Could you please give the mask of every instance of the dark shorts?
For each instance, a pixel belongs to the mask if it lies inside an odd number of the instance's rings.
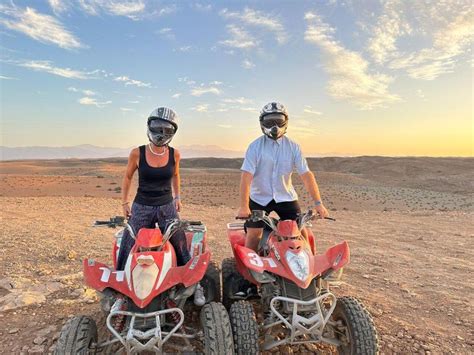
[[[296,220],[298,216],[301,212],[301,209],[297,200],[295,201],[283,202],[277,203],[273,200],[269,202],[265,207],[257,203],[250,199],[249,206],[250,210],[262,210],[268,213],[273,212],[277,213],[277,214],[281,220]],[[258,222],[246,221],[245,226],[248,228],[264,228],[264,222],[262,221]]]
[[[144,205],[134,202],[131,209],[131,216],[128,222],[136,234],[142,228],[154,228],[157,223],[163,234],[170,220],[179,218],[174,202],[174,201],[161,206],[152,206]],[[190,259],[190,255],[187,248],[186,239],[184,232],[178,231],[171,237],[170,241],[174,248],[176,253],[178,266],[186,264]],[[136,241],[130,236],[130,234],[126,228],[123,237],[120,246],[117,264],[117,270],[123,270],[129,254]]]

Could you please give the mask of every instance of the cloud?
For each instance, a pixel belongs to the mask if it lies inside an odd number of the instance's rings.
[[[288,36],[281,22],[277,16],[271,15],[269,16],[260,11],[251,9],[246,7],[242,12],[232,12],[227,9],[223,9],[220,13],[221,16],[227,19],[231,19],[239,21],[244,24],[252,26],[257,27],[270,32],[274,34],[276,39],[279,44],[283,44],[287,42]]]
[[[177,99],[183,94],[180,93],[176,93],[172,95],[172,98]]]
[[[446,25],[433,34],[433,45],[429,48],[424,48],[416,52],[408,54],[402,54],[397,58],[390,62],[390,68],[395,69],[405,69],[410,77],[417,79],[432,80],[443,74],[453,72],[458,56],[469,53],[474,33],[474,25],[471,12],[467,12],[460,14]]]
[[[17,78],[11,77],[0,75],[0,79],[3,80],[18,80]]]
[[[240,104],[242,105],[249,104],[253,103],[253,100],[243,97],[239,97],[237,98],[228,98],[222,99],[223,102],[233,104]]]
[[[69,4],[67,0],[48,0],[49,4],[52,9],[54,13],[58,15],[67,11],[69,7]]]
[[[191,5],[193,8],[199,11],[206,12],[208,12],[212,10],[212,6],[211,4],[207,4],[195,3]]]
[[[68,68],[54,67],[50,61],[36,60],[32,60],[30,61],[20,62],[16,65],[37,71],[44,72],[70,79],[87,79],[91,78],[91,73],[72,69]]]
[[[203,86],[198,87],[192,88],[191,93],[192,96],[201,96],[205,94],[210,94],[219,95],[221,94],[221,90],[214,86],[207,86],[209,87]]]
[[[151,88],[151,83],[147,83],[137,80],[132,79],[127,76],[119,76],[115,78],[114,81],[123,82],[125,83],[125,86],[131,86],[129,85],[140,87],[144,87]]]
[[[162,37],[170,40],[174,40],[175,38],[175,36],[172,29],[170,28],[163,28],[155,32]]]
[[[244,49],[248,49],[253,48],[258,46],[259,42],[255,38],[242,28],[232,24],[226,26],[227,30],[230,34],[230,38],[219,42],[222,45],[234,48]]]
[[[249,60],[248,59],[244,59],[242,62],[242,67],[246,69],[251,69],[255,67],[255,64]]]
[[[185,83],[190,86],[194,85],[197,83],[193,80],[191,80],[187,77],[179,77],[178,80],[178,82],[182,82]]]
[[[79,5],[87,14],[91,15],[96,16],[102,13],[114,16],[122,16],[127,17],[133,20],[138,20],[145,12],[146,6],[143,0],[78,0]]]
[[[209,104],[199,104],[194,107],[190,109],[197,112],[205,113],[208,112],[209,106]]]
[[[96,98],[88,97],[90,96],[86,96],[81,98],[77,101],[82,105],[84,105],[95,106],[99,108],[103,108],[104,106],[108,105],[113,102],[112,101],[100,102],[98,102]]]
[[[329,74],[328,91],[331,96],[339,100],[346,100],[363,109],[371,109],[375,107],[379,107],[391,102],[398,101],[399,97],[388,92],[388,86],[393,80],[391,77],[381,74],[369,72],[369,63],[358,53],[344,48],[334,37],[335,29],[323,22],[319,15],[312,13],[308,13],[304,16],[308,24],[305,34],[305,40],[319,47],[322,54],[324,63],[324,68]]]
[[[322,112],[313,110],[311,106],[306,105],[303,110],[304,114],[305,113],[316,115],[322,115]]]
[[[81,90],[74,87],[70,87],[69,86],[68,91],[75,92],[80,92],[87,96],[93,96],[97,95],[97,93],[91,90]]]
[[[73,49],[85,47],[71,32],[67,30],[59,20],[49,15],[39,13],[34,9],[29,7],[21,8],[14,6],[8,6],[0,5],[0,13],[5,16],[0,17],[0,24],[11,30],[20,32],[40,42],[48,44],[53,44],[65,49]]]
[[[135,111],[135,110],[131,108],[121,107],[120,106],[120,110],[123,112],[126,112]]]
[[[182,46],[174,49],[173,51],[186,52],[184,53],[191,51],[193,47],[188,45],[186,46]]]

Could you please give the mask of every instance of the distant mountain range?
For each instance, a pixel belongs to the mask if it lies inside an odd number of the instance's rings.
[[[72,158],[79,159],[90,159],[120,157],[128,157],[129,153],[132,148],[124,148],[102,147],[87,144],[67,147],[48,147],[42,146],[20,147],[10,147],[0,146],[0,160],[25,160],[48,159],[68,159]],[[238,151],[228,150],[215,145],[185,145],[185,146],[176,147],[180,150],[182,158],[218,157],[216,158],[234,158],[243,157],[244,153]]]

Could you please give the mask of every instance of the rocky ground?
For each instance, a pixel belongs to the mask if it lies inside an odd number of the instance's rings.
[[[345,270],[342,284],[334,292],[338,295],[354,295],[364,303],[374,318],[378,330],[382,353],[467,354],[474,352],[473,319],[472,315],[474,228],[471,193],[467,191],[439,191],[403,187],[346,174],[325,173],[320,175],[322,190],[336,222],[318,222],[313,226],[320,252],[337,241],[348,240],[351,250],[351,263]],[[91,227],[94,220],[120,214],[119,192],[112,190],[120,185],[120,173],[112,169],[105,173],[85,174],[86,169],[70,175],[23,173],[14,175],[2,168],[0,196],[2,224],[0,246],[0,353],[47,353],[52,351],[62,325],[73,315],[84,314],[102,320],[95,292],[82,285],[81,260],[87,257],[110,262],[110,249],[113,238],[113,230]],[[231,254],[225,235],[225,225],[235,214],[238,172],[223,170],[183,170],[183,193],[185,208],[181,217],[202,220],[207,224],[214,261],[219,261]],[[323,347],[285,347],[276,350],[282,353],[329,353],[330,349]]]

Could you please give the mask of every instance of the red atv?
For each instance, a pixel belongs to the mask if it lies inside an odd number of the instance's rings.
[[[192,339],[203,340],[205,354],[224,354],[233,352],[232,334],[227,311],[219,302],[221,294],[219,269],[210,260],[210,253],[207,247],[206,228],[201,222],[174,220],[170,222],[164,234],[158,229],[140,229],[137,235],[123,217],[115,217],[105,222],[97,221],[95,225],[114,227],[121,226],[127,228],[136,241],[130,253],[123,271],[115,270],[123,229],[117,233],[113,248],[114,269],[92,259],[84,259],[83,266],[85,283],[102,294],[101,306],[106,315],[106,326],[111,334],[108,340],[98,343],[97,327],[93,319],[86,316],[76,316],[69,320],[62,329],[57,345],[56,354],[85,354],[98,352],[135,354],[144,350],[162,354],[164,345],[172,338],[179,339],[184,345],[174,345],[175,351],[192,350]],[[175,252],[169,240],[179,230],[185,232],[191,259],[186,265],[178,267]],[[201,309],[200,314],[201,332],[182,324],[190,324],[194,305],[187,299],[195,293],[196,287],[203,287],[206,303]]]
[[[372,318],[361,303],[353,297],[336,297],[329,289],[330,283],[340,278],[343,266],[349,262],[349,248],[347,242],[343,242],[330,248],[323,254],[316,254],[315,238],[310,228],[310,222],[314,217],[311,211],[299,217],[298,221],[286,220],[280,221],[267,215],[264,211],[253,211],[250,219],[255,222],[264,221],[266,226],[257,253],[245,246],[245,234],[243,222],[228,224],[228,237],[232,246],[234,258],[225,259],[222,264],[223,294],[223,303],[228,308],[234,337],[235,350],[237,354],[257,354],[260,350],[265,351],[284,344],[325,343],[335,346],[340,354],[362,354],[366,355],[378,353],[378,339]],[[258,325],[252,304],[247,300],[253,297],[260,298],[264,324]],[[306,227],[307,239],[301,234]],[[248,292],[242,292],[243,288],[248,288]]]

